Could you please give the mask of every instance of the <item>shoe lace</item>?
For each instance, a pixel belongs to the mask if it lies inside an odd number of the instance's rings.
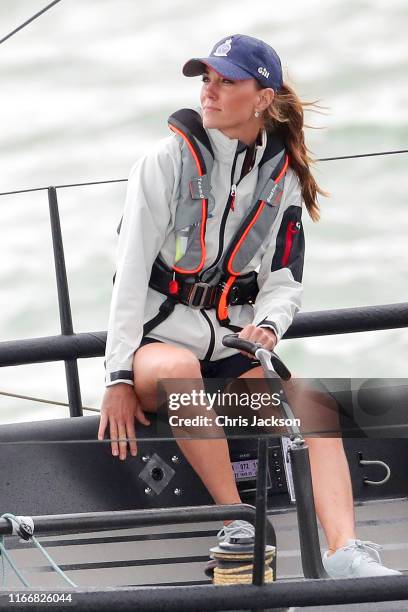
[[[344,547],[344,550],[357,549],[361,553],[360,558],[360,563],[363,557],[365,561],[372,563],[381,563],[381,559],[378,551],[382,549],[382,546],[370,541],[355,540],[353,544]]]
[[[217,534],[217,538],[221,541],[239,536],[240,537],[254,537],[254,529],[252,525],[245,521],[241,520],[237,520],[223,527]]]

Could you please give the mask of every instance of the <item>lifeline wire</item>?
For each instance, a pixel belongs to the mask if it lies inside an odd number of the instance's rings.
[[[408,148],[403,150],[398,150],[381,152],[377,152],[361,154],[357,154],[344,156],[340,156],[324,158],[319,158],[315,161],[330,161],[347,159],[351,159],[367,157],[387,155],[399,154],[408,152]]]
[[[0,44],[1,44],[25,27],[48,10],[61,1],[62,0],[55,0],[34,15],[23,23],[1,39],[0,40]]]
[[[402,150],[387,151],[341,156],[322,158],[317,158],[315,162],[330,161],[360,158],[378,156],[392,155],[397,154],[408,153],[408,149],[404,149]],[[104,180],[88,182],[70,184],[54,185],[55,189],[59,189],[66,188],[86,186],[95,185],[108,184],[120,182],[127,182],[128,179],[112,179],[108,180]],[[0,196],[40,191],[49,189],[50,186],[44,186],[42,187],[30,188],[10,191],[6,192],[0,192]]]
[[[69,407],[69,404],[62,402],[51,400],[16,394],[4,391],[0,391],[0,395],[33,401],[67,407]],[[99,413],[101,411],[97,408],[82,406],[82,409]]]

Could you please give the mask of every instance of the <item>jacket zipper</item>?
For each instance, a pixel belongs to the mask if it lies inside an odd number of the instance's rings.
[[[215,342],[215,332],[214,327],[210,319],[206,313],[205,310],[200,310],[200,311],[202,315],[206,320],[209,326],[210,330],[210,341],[208,349],[206,354],[204,358],[204,360],[210,360],[214,350]]]
[[[230,210],[234,211],[235,209],[235,202],[237,186],[238,185],[234,184],[231,186],[230,197]]]
[[[294,236],[299,232],[300,228],[300,223],[298,222],[290,221],[287,228],[285,238],[285,244],[284,251],[282,259],[282,267],[286,267],[288,263],[293,243]]]
[[[234,184],[234,177],[238,155],[238,150],[235,154],[231,171],[231,186],[229,195],[223,214],[220,226],[219,237],[219,249],[216,258],[209,268],[204,271],[205,273],[215,267],[218,263],[223,253],[224,243],[224,235],[226,223],[230,210],[234,211],[237,187],[238,185],[244,177],[242,177]],[[204,358],[206,360],[210,360],[214,350],[215,342],[215,332],[214,327],[210,319],[204,310],[200,311],[206,320],[210,328],[210,332],[211,336],[208,350]],[[208,278],[206,282],[209,282],[214,276],[216,271]]]
[[[224,242],[224,235],[225,227],[228,216],[231,209],[234,210],[235,199],[237,186],[240,181],[233,183],[238,153],[236,153],[234,159],[231,171],[231,186],[230,191],[226,205],[223,214],[220,226],[219,237],[219,245],[218,252],[216,258],[212,264],[204,272],[210,270],[215,267],[218,263],[221,257],[223,252]],[[206,282],[210,281],[216,273],[216,269],[213,274],[208,278]]]

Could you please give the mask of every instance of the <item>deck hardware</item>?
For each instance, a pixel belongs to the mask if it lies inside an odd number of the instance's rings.
[[[163,470],[159,467],[155,467],[151,470],[151,474],[152,478],[156,481],[159,481],[163,479],[164,475],[164,474]]]
[[[370,480],[367,476],[363,475],[363,481],[365,485],[380,486],[384,484],[389,480],[391,473],[390,467],[384,462],[380,460],[364,460],[362,452],[359,452],[358,455],[359,460],[358,461],[359,465],[363,466],[374,465],[378,465],[384,468],[386,472],[385,476],[382,480],[376,481]]]
[[[159,495],[168,485],[174,476],[176,471],[156,453],[153,453],[146,463],[139,476],[144,482],[155,494]]]

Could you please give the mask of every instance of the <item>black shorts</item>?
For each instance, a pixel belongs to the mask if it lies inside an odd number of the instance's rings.
[[[219,360],[209,361],[211,360],[200,360],[200,366],[203,379],[204,378],[215,378],[220,379],[237,378],[246,372],[259,366],[259,362],[253,358],[249,358],[241,353],[236,354]],[[140,345],[140,347],[149,343],[162,342],[158,340],[147,336],[142,338]]]

